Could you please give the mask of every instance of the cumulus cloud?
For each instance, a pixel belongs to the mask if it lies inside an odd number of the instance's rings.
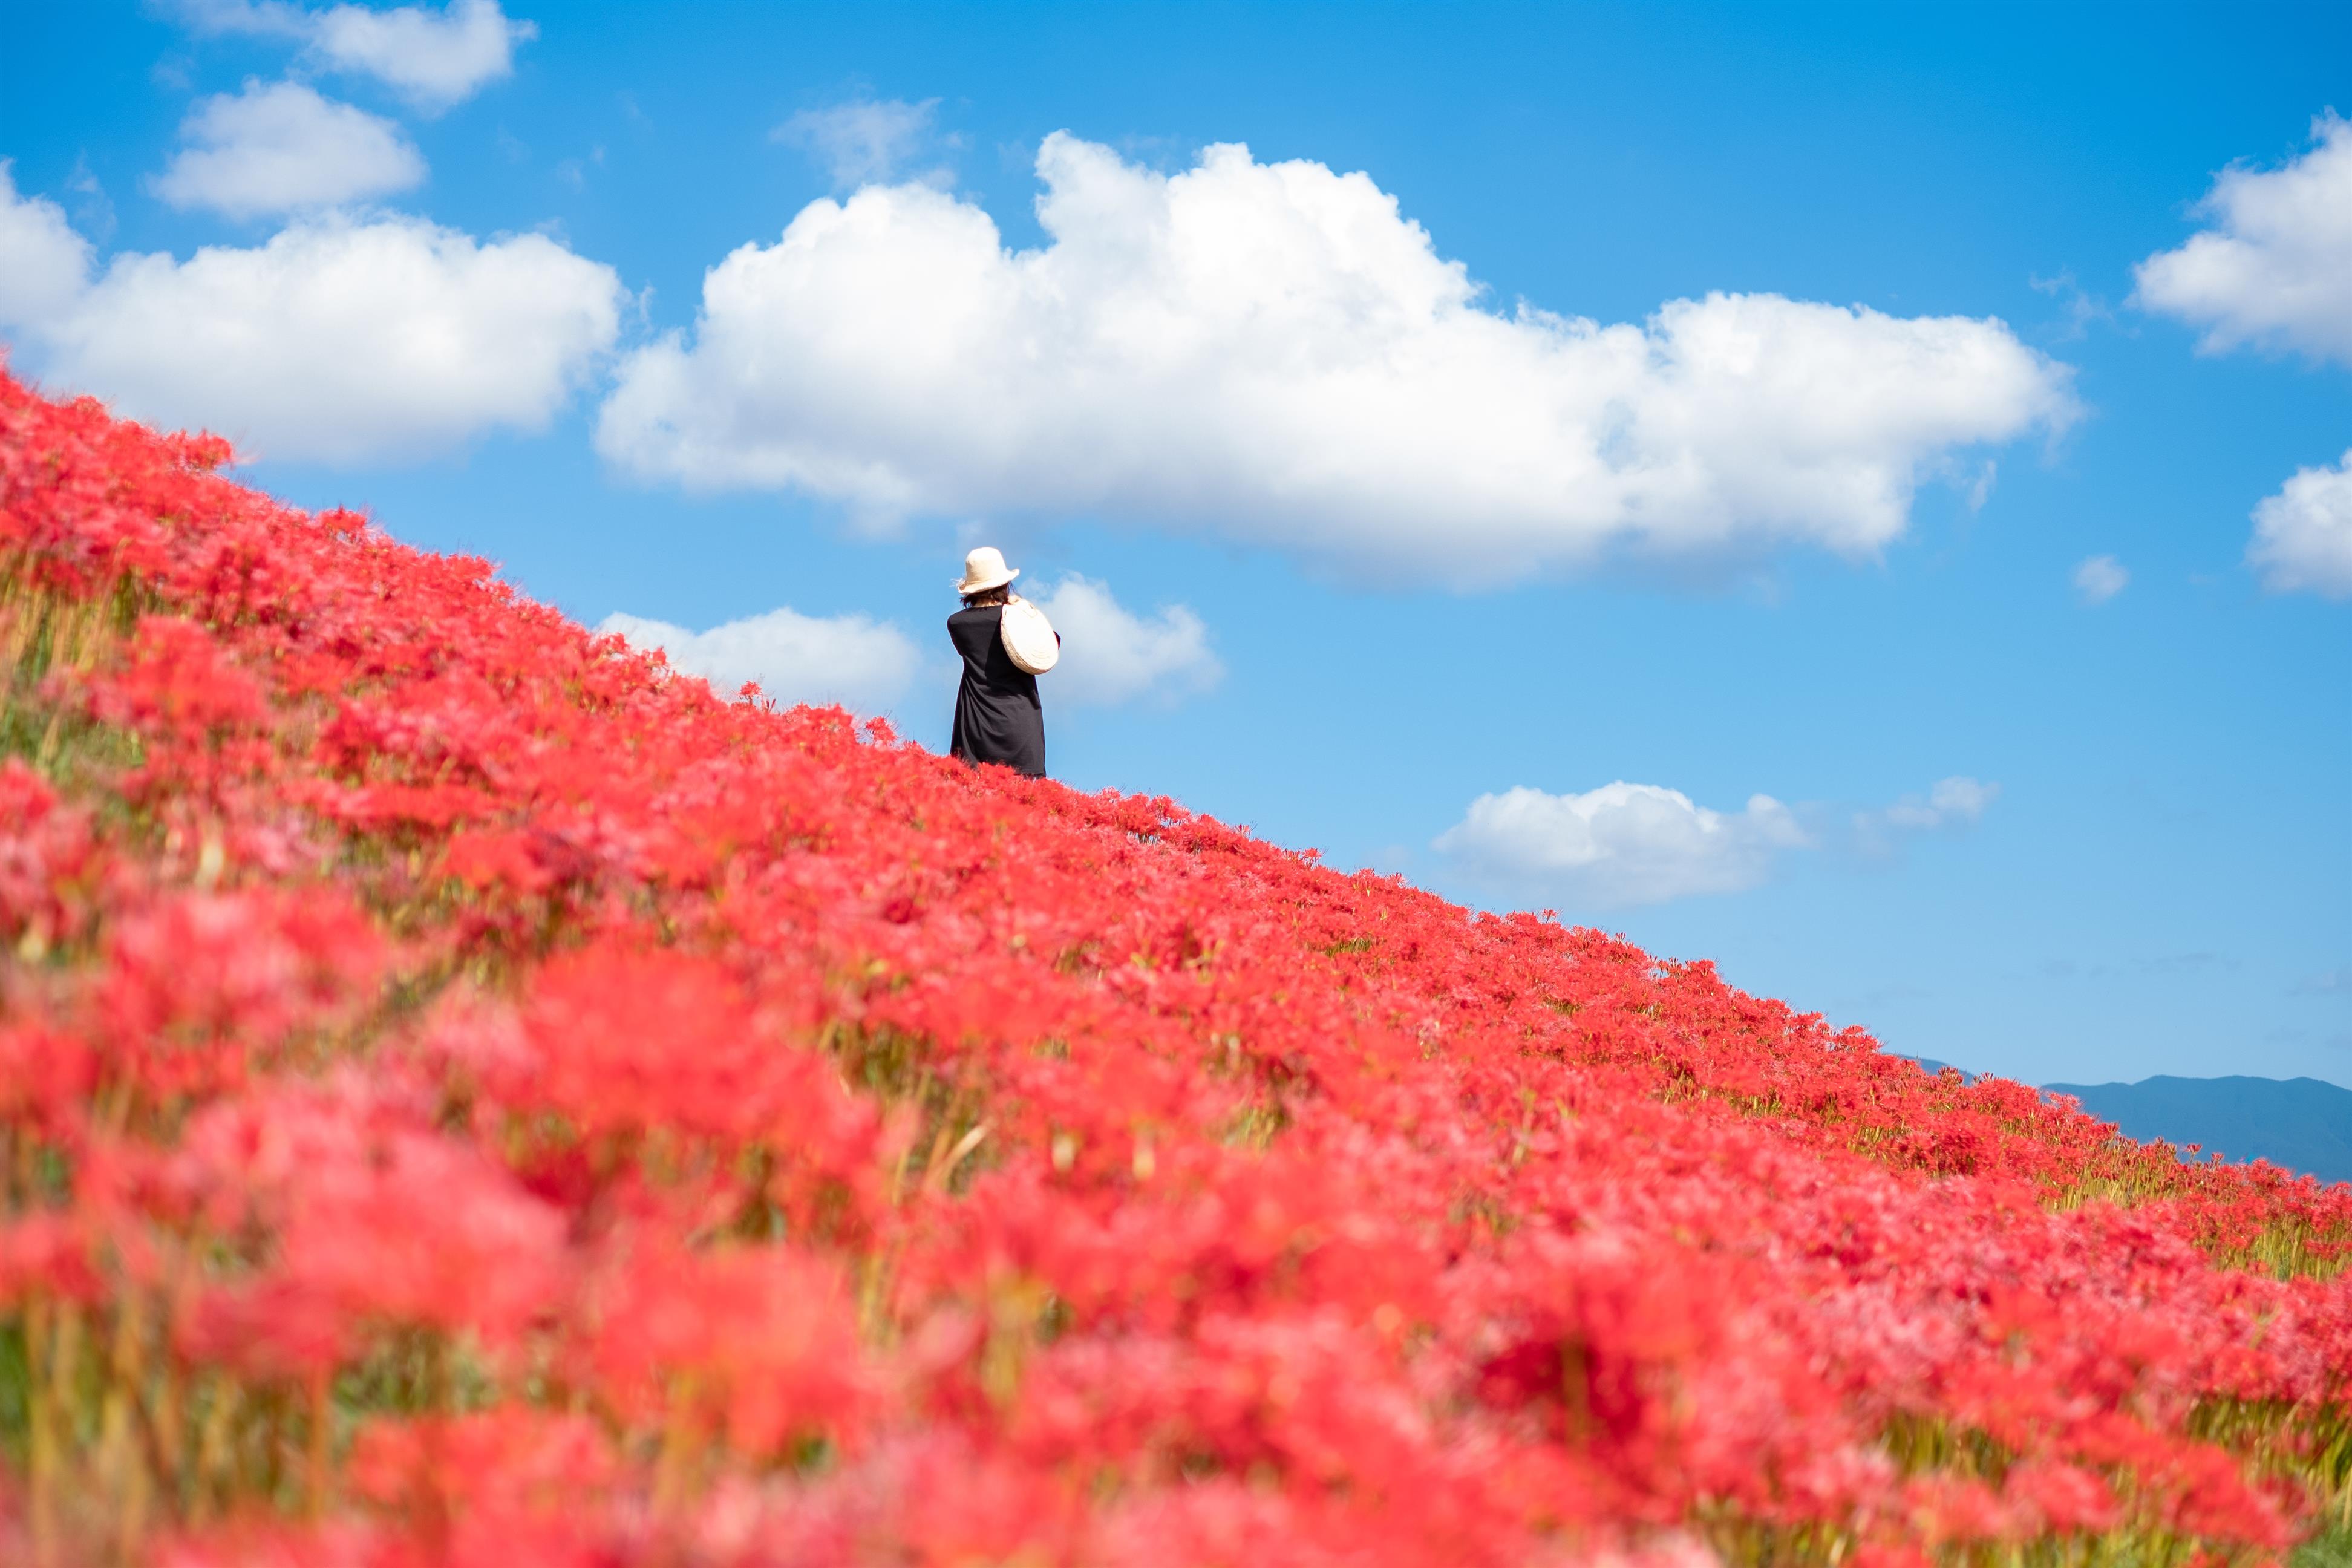
[[[2211,224],[2178,248],[2151,257],[2136,268],[2138,303],[2205,328],[2200,349],[2212,353],[2248,345],[2352,363],[2352,124],[2330,112],[2314,121],[2312,150],[2275,171],[2234,167],[2221,174],[2197,210]]]
[[[151,184],[154,194],[175,208],[207,207],[236,218],[358,201],[415,187],[425,179],[425,162],[394,123],[347,104],[330,101],[309,88],[290,81],[266,85],[249,79],[241,94],[207,98],[192,111],[181,129],[185,146]]]
[[[1708,809],[1677,790],[1619,781],[1580,795],[1556,795],[1523,786],[1477,797],[1461,820],[1432,843],[1475,881],[1508,894],[1602,907],[1655,904],[1688,896],[1740,892],[1765,882],[1786,853],[1839,847],[1848,835],[1818,808],[1807,811],[1759,793],[1737,813]],[[1998,795],[1999,785],[1954,776],[1877,811],[1853,814],[1850,847],[1884,851],[1898,835],[1956,830],[1975,824]]]
[[[1864,557],[1902,533],[1918,484],[1958,474],[1958,451],[2064,426],[2075,414],[2069,374],[1991,319],[1908,318],[1755,294],[1670,301],[1642,324],[1605,325],[1524,305],[1505,312],[1368,178],[1304,161],[1263,165],[1237,144],[1207,148],[1194,169],[1171,176],[1126,163],[1111,150],[1056,132],[1040,149],[1042,248],[1011,252],[982,208],[923,184],[876,186],[804,207],[774,245],[744,245],[708,273],[694,335],[674,333],[630,355],[599,419],[598,448],[622,469],[692,487],[795,489],[838,500],[876,527],[917,515],[1108,513],[1308,552],[1363,574],[1482,585],[1626,552],[1701,559],[1800,542]]]
[[[71,226],[59,205],[45,197],[21,197],[15,184],[12,163],[0,159],[0,327],[24,329],[53,319],[70,307],[82,290],[94,255],[91,246]]]
[[[2265,586],[2274,592],[2308,591],[2331,598],[2352,598],[2352,451],[2347,451],[2337,465],[2300,468],[2277,493],[2262,500],[2253,511],[2254,532],[2247,552],[2248,562],[2259,572]]]
[[[438,112],[472,95],[486,84],[511,74],[514,47],[537,36],[534,23],[508,19],[496,0],[454,0],[439,12],[416,5],[381,10],[350,3],[318,11],[281,0],[186,0],[183,12],[199,31],[284,37],[304,42],[312,59],[330,68],[374,76],[428,112]]]
[[[340,68],[371,73],[429,109],[446,107],[469,96],[487,83],[511,74],[513,47],[537,36],[535,24],[507,19],[496,0],[456,0],[440,15],[415,6],[378,12],[357,5],[338,5],[318,16],[312,45],[324,58]]]
[[[2079,595],[2087,605],[2102,604],[2119,595],[2128,584],[2130,574],[2113,554],[2103,554],[2087,558],[2078,564],[2071,578]]]
[[[1740,813],[1723,813],[1700,806],[1677,790],[1619,781],[1583,794],[1559,795],[1523,786],[1480,796],[1470,805],[1463,820],[1439,836],[1432,845],[1477,879],[1500,887],[1611,907],[1657,903],[1692,895],[1738,892],[1759,884],[1769,876],[1776,854],[1812,843],[1788,807],[1767,795],[1753,795]]]
[[[854,615],[836,617],[808,616],[787,607],[730,622],[703,632],[617,612],[604,618],[596,630],[619,634],[639,649],[662,648],[675,668],[707,679],[721,695],[731,697],[746,683],[757,683],[767,696],[785,703],[838,703],[860,713],[885,710],[905,694],[924,663],[914,643],[897,625]]]
[[[1206,627],[1192,609],[1181,605],[1166,605],[1150,616],[1137,616],[1119,605],[1107,585],[1073,573],[1048,591],[1031,595],[1064,638],[1061,658],[1048,678],[1051,698],[1057,703],[1110,705],[1143,699],[1171,700],[1207,689],[1222,677],[1223,667],[1211,649]]]
[[[383,216],[362,222],[333,216],[296,223],[256,248],[204,247],[184,261],[165,254],[119,254],[93,278],[90,255],[48,201],[20,198],[10,182],[0,187],[6,284],[0,311],[44,380],[64,390],[94,393],[130,416],[164,425],[203,426],[232,437],[252,457],[342,463],[425,455],[492,428],[542,429],[616,338],[623,293],[616,273],[536,234],[484,243],[415,217]]]
[[[929,144],[939,99],[920,101],[858,100],[828,108],[800,110],[773,131],[772,139],[804,148],[824,165],[837,188],[847,189],[890,177],[912,161]],[[925,176],[929,183],[940,183],[946,172],[940,169]]]

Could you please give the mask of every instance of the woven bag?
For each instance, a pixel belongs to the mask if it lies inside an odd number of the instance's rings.
[[[1009,656],[1020,669],[1032,674],[1042,674],[1053,668],[1058,660],[1059,639],[1045,615],[1032,603],[1013,596],[1003,605],[999,636]]]

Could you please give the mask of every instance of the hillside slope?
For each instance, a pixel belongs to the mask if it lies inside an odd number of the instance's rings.
[[[2209,1158],[2217,1155],[2241,1163],[2266,1161],[2292,1173],[2310,1175],[2326,1184],[2352,1182],[2352,1090],[2309,1078],[2283,1080],[2239,1076],[2210,1079],[2187,1079],[2159,1075],[2136,1083],[2044,1084],[2044,1093],[2072,1097],[2084,1112],[2117,1127],[2126,1138],[2173,1144],[2186,1160],[2191,1149]],[[1931,1058],[1909,1057],[1926,1071],[1936,1074],[1949,1066]]]
[[[2200,1079],[2157,1076],[2137,1082],[2092,1085],[2050,1084],[2044,1089],[2074,1097],[2086,1112],[2116,1125],[2125,1135],[2144,1140],[2158,1138],[2244,1162],[2260,1158],[2330,1183],[2352,1182],[2352,1090],[2310,1078],[2279,1080],[2242,1076]]]
[[[2263,1563],[2284,1552],[2352,1493],[2352,1192],[2131,1142],[2014,1083],[1922,1073],[1865,1037],[1591,930],[1472,914],[1393,879],[1342,875],[1158,799],[1095,795],[952,763],[838,713],[731,700],[512,594],[481,563],[409,551],[348,513],[301,514],[219,478],[220,443],[155,435],[0,379],[0,1557],[165,1563],[916,1564]]]

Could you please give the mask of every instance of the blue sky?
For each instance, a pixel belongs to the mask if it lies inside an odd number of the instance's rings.
[[[18,370],[153,419],[219,427],[255,453],[248,478],[300,503],[359,505],[404,540],[489,555],[530,594],[788,694],[841,694],[942,745],[953,685],[940,624],[964,547],[1002,543],[1072,641],[1045,690],[1052,771],[1073,785],[1148,791],[1481,904],[1554,907],[1921,1054],[2041,1082],[2231,1073],[2352,1078],[2352,11],[2343,7],[1016,6],[472,5],[413,12],[278,5],[12,5],[0,70],[0,158],[10,159],[0,315]]]

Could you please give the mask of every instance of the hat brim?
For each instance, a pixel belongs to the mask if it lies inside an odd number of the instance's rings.
[[[953,585],[960,595],[968,595],[1007,584],[1021,574],[1020,569],[1011,569],[1001,575],[991,576],[976,580],[961,579]]]

